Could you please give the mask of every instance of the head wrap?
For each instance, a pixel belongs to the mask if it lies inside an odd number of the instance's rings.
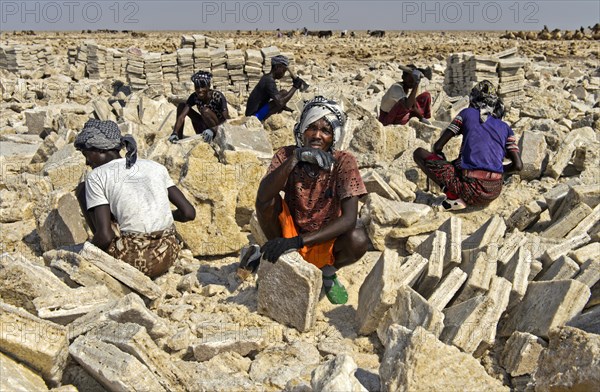
[[[193,81],[196,88],[209,87],[211,86],[212,76],[213,75],[209,72],[203,71],[199,71],[192,75],[191,80]]]
[[[112,121],[102,121],[95,119],[90,119],[85,124],[82,130],[77,136],[74,143],[75,148],[79,150],[89,150],[94,149],[107,151],[112,150],[119,150],[126,147],[126,168],[130,168],[137,160],[137,145],[134,138],[130,135],[122,136],[116,123]]]
[[[505,106],[503,100],[499,97],[498,96],[498,100],[494,109],[493,116],[499,119],[502,119],[506,111]]]
[[[303,137],[304,133],[309,126],[316,121],[323,118],[331,125],[333,132],[333,142],[331,148],[333,151],[337,143],[341,141],[346,123],[347,117],[339,104],[322,96],[318,96],[305,103],[299,122],[294,126],[294,134],[297,146],[302,148],[303,144]]]
[[[286,56],[280,55],[278,55],[271,58],[271,66],[279,65],[280,64],[286,66],[286,67],[289,66],[289,60]]]
[[[483,80],[473,87],[469,96],[470,102],[470,106],[480,110],[480,121],[485,122],[489,115],[493,115],[499,99],[496,93],[496,90],[492,83],[486,80]]]

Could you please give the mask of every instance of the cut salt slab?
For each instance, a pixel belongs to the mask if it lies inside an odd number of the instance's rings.
[[[404,392],[413,391],[508,391],[508,388],[503,386],[501,382],[488,375],[482,365],[470,355],[459,351],[456,347],[449,346],[441,342],[432,334],[420,326],[413,331],[401,326],[393,325],[390,329],[389,336],[379,370],[382,391],[400,391]]]
[[[528,332],[547,339],[550,329],[563,325],[582,311],[590,296],[590,289],[585,284],[572,280],[553,281],[531,282],[523,299],[510,313],[509,319],[499,331],[500,336],[509,336],[515,331]]]
[[[416,254],[407,257],[400,261],[398,254],[395,250],[386,249],[374,267],[365,279],[359,290],[359,296],[356,314],[356,319],[359,333],[367,335],[375,331],[386,311],[395,303],[398,290],[403,285],[413,285],[427,264],[427,260],[420,255]]]
[[[271,318],[283,324],[290,325],[301,332],[309,330],[314,326],[316,319],[316,307],[318,303],[322,285],[322,273],[318,268],[304,260],[297,252],[293,252],[282,255],[276,263],[272,263],[265,261],[261,262],[258,271],[258,312]]]

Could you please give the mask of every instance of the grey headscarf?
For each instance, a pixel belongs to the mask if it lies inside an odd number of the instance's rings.
[[[286,56],[280,55],[278,55],[271,58],[271,66],[275,66],[276,65],[281,64],[287,67],[288,65],[289,67],[289,60]]]
[[[322,96],[318,96],[305,103],[299,122],[294,126],[294,134],[297,146],[302,148],[303,144],[303,135],[309,125],[322,118],[323,118],[332,126],[333,132],[333,142],[330,150],[335,150],[336,143],[340,142],[342,138],[347,117],[339,104]]]
[[[111,121],[102,121],[95,119],[90,119],[85,124],[82,130],[77,136],[74,143],[75,148],[79,150],[88,150],[93,149],[109,151],[110,150],[119,150],[126,147],[126,168],[128,169],[137,161],[137,145],[135,139],[130,135],[121,136],[120,130],[115,122]]]

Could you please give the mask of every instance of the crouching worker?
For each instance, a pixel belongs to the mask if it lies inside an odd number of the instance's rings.
[[[211,89],[212,74],[204,71],[197,71],[191,78],[195,87],[195,92],[190,95],[187,101],[178,105],[176,122],[172,134],[168,140],[174,143],[183,138],[183,134],[184,124],[186,117],[190,118],[196,134],[201,134],[205,142],[210,143],[216,135],[219,125],[223,124],[230,117],[228,110],[227,101],[224,95],[219,91]],[[193,106],[197,106],[198,111],[193,110]]]
[[[522,170],[522,163],[513,130],[501,119],[504,113],[503,103],[496,95],[494,86],[488,81],[482,81],[473,88],[470,94],[470,106],[459,113],[434,144],[432,153],[420,147],[414,153],[414,160],[429,178],[441,187],[447,198],[442,203],[442,207],[447,210],[459,210],[468,206],[483,206],[488,204],[500,195],[503,184],[503,174]],[[459,158],[452,162],[447,162],[442,150],[451,138],[459,135],[463,137]],[[512,161],[504,166],[503,161],[505,157]]]
[[[418,69],[401,66],[403,71],[402,78],[402,82],[393,84],[383,96],[380,108],[379,120],[384,126],[396,124],[397,125],[404,125],[413,117],[418,118],[422,123],[430,124],[431,112],[431,96],[429,92],[425,91],[417,95],[419,89],[419,85],[423,77],[431,79],[431,68],[423,69],[426,75]]]
[[[263,122],[272,115],[283,112],[285,110],[292,111],[286,106],[296,91],[302,88],[305,83],[300,77],[294,77],[292,87],[289,91],[277,89],[276,80],[282,79],[288,71],[289,59],[282,55],[271,57],[271,71],[263,76],[258,83],[253,89],[247,101],[245,115],[257,117],[259,121]]]
[[[369,240],[364,229],[357,226],[358,198],[367,193],[354,156],[347,152],[335,149],[336,142],[340,142],[347,116],[337,104],[322,97],[315,97],[305,105],[299,121],[294,128],[296,144],[280,148],[272,159],[268,172],[259,185],[256,202],[257,218],[268,240],[262,247],[263,258],[274,263],[283,253],[294,250],[298,251],[306,261],[321,269],[323,276],[323,285],[328,299],[335,304],[344,304],[348,298],[347,292],[336,276],[337,269],[358,261],[367,251]],[[285,192],[285,198],[280,198],[280,190]]]
[[[136,142],[131,135],[122,136],[116,122],[91,119],[86,123],[74,142],[75,147],[85,156],[87,164],[93,169],[79,185],[76,192],[79,203],[88,224],[94,234],[91,243],[116,258],[126,262],[152,278],[162,275],[176,260],[180,248],[174,225],[174,220],[183,222],[195,219],[195,210],[179,189],[175,186],[164,166],[149,160],[137,159]],[[125,159],[120,156],[121,148],[126,148]],[[113,230],[112,223],[118,224],[118,235]],[[177,210],[171,211],[170,203],[176,206]]]

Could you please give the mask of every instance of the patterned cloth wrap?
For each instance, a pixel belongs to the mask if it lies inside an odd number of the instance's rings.
[[[476,108],[480,110],[480,120],[482,123],[486,121],[488,116],[492,115],[497,118],[501,119],[505,112],[505,107],[503,101],[497,96],[496,89],[491,82],[487,80],[483,80],[473,87],[469,96],[471,107]]]
[[[209,87],[210,89],[212,79],[212,75],[210,72],[202,71],[198,71],[192,75],[191,79],[197,89],[198,88]]]
[[[175,261],[181,248],[176,233],[175,226],[172,226],[165,230],[149,233],[128,233],[122,232],[119,236],[115,236],[107,251],[110,255],[131,265],[151,278],[157,277],[167,271],[168,269]]]
[[[303,135],[307,128],[314,122],[322,118],[324,118],[332,127],[334,135],[331,150],[335,150],[343,138],[347,117],[339,104],[322,96],[317,96],[306,102],[301,115],[299,122],[295,124],[294,133],[297,147],[303,147]]]
[[[74,145],[77,150],[100,150],[104,151],[126,149],[126,168],[130,168],[137,161],[137,144],[133,136],[129,135],[122,136],[117,124],[112,121],[102,121],[95,119],[90,119],[85,123],[83,128],[74,141]]]
[[[459,165],[460,160],[449,162],[442,159],[426,159],[425,163],[434,176],[440,183],[444,184],[443,190],[452,192],[464,200],[468,205],[475,206],[483,206],[488,204],[499,196],[502,190],[503,184],[503,180],[484,180],[463,176],[462,171]]]

